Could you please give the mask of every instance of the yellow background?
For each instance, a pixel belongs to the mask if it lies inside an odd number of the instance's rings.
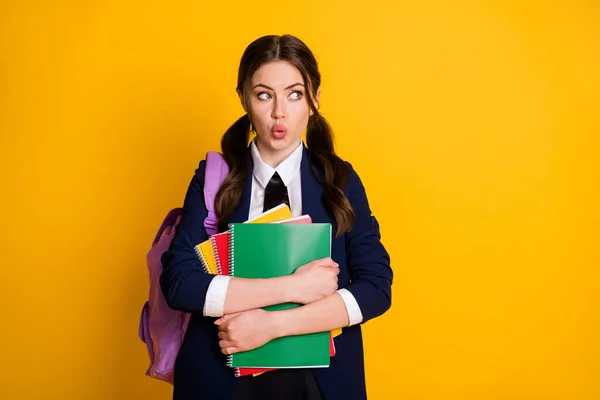
[[[323,76],[321,109],[335,129],[339,153],[354,164],[363,179],[393,261],[395,275],[392,311],[365,326],[369,399],[437,400],[540,399],[580,400],[600,398],[600,323],[599,319],[600,203],[600,6],[595,1],[377,1],[361,5],[338,1],[270,2],[4,1],[0,5],[0,115],[2,190],[0,399],[169,399],[170,386],[144,377],[148,357],[137,335],[140,308],[147,295],[146,253],[165,212],[181,203],[194,169],[207,150],[217,150],[221,133],[242,113],[235,91],[238,61],[246,45],[262,34],[294,33],[316,52]]]

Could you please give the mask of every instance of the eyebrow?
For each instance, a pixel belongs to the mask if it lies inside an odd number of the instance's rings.
[[[262,87],[268,89],[272,91],[276,91],[274,89],[266,85],[260,83],[256,85],[252,88],[254,89],[258,87]],[[301,83],[295,83],[285,88],[284,90],[288,90],[296,86],[300,86],[304,87],[305,86]]]

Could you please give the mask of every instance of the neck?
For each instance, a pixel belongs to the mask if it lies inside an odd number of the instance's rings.
[[[280,150],[274,150],[266,148],[257,137],[256,141],[256,145],[261,158],[266,164],[273,168],[276,168],[282,162],[300,145],[301,141],[299,140],[292,145],[287,148]]]

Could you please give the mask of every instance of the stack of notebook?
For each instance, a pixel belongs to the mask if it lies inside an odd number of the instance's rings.
[[[228,231],[213,235],[206,241],[197,245],[195,249],[204,266],[207,273],[247,278],[269,278],[293,274],[296,268],[316,259],[331,257],[331,224],[313,223],[308,215],[293,218],[289,207],[283,204],[247,222],[230,224]],[[331,332],[323,332],[277,338],[258,348],[228,356],[227,365],[235,370],[235,376],[255,375],[279,368],[306,368],[329,367],[330,357],[336,355],[333,338],[342,332],[340,328]],[[269,311],[289,309],[301,306],[295,303],[284,303],[263,308]]]

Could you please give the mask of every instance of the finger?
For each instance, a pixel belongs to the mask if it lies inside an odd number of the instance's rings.
[[[322,258],[313,260],[305,265],[312,264],[320,265],[324,265],[328,264],[331,260],[330,256],[325,258]]]
[[[334,265],[327,265],[325,266],[321,266],[324,268],[328,271],[329,271],[335,274],[339,273],[339,267]]]
[[[229,339],[228,334],[226,331],[219,331],[218,335],[219,339],[226,340],[228,340]]]
[[[215,323],[216,325],[220,325],[240,315],[242,313],[235,313],[231,314],[228,314],[216,320]]]
[[[334,268],[338,268],[339,266],[339,264],[335,262],[332,258],[328,257],[327,258],[321,259],[320,262],[321,265]]]
[[[239,348],[235,347],[228,347],[226,353],[227,355],[231,355],[237,353],[241,351]]]
[[[219,345],[222,349],[225,348],[230,347],[234,347],[235,345],[235,343],[233,341],[229,340],[221,340],[219,341]]]
[[[222,353],[226,355],[230,355],[239,352],[239,350],[237,347],[233,346],[228,346],[230,347],[223,347],[221,350]]]
[[[230,325],[230,321],[227,321],[223,323],[222,324],[217,326],[217,327],[219,331],[228,332],[231,330]]]

